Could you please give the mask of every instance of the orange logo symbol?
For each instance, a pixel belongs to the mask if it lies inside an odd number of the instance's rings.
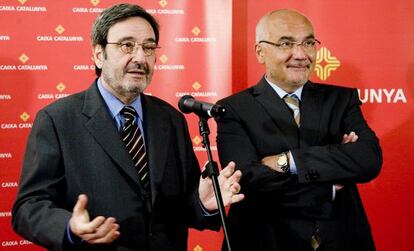
[[[194,144],[198,146],[202,141],[200,137],[199,136],[195,136],[192,140]]]
[[[65,89],[66,89],[66,87],[63,83],[59,83],[56,87],[57,90],[61,92]]]
[[[26,63],[29,59],[29,57],[25,54],[23,53],[19,58],[19,59],[22,63]]]
[[[18,0],[22,5],[26,3],[28,1],[26,0]]]
[[[201,31],[197,26],[192,29],[192,33],[197,36],[201,33]]]
[[[322,47],[317,53],[315,71],[316,71],[316,75],[322,80],[326,80],[331,74],[331,72],[335,70],[339,67],[340,67],[340,61],[335,57],[331,56],[331,52],[325,47]]]
[[[168,57],[164,54],[160,57],[160,61],[164,64],[168,61]]]
[[[197,245],[196,245],[193,250],[194,251],[203,251],[203,248],[201,246]]]
[[[164,7],[168,5],[168,1],[164,0],[160,0],[159,2],[160,6],[164,8]]]
[[[65,30],[65,29],[62,25],[58,25],[55,29],[55,30],[58,34],[62,34]]]
[[[20,119],[22,119],[25,123],[30,117],[30,115],[28,113],[24,112],[20,115]]]
[[[100,0],[92,0],[90,1],[92,5],[93,4],[95,6],[97,6],[100,2]]]
[[[193,83],[192,87],[197,91],[203,86],[197,81]]]

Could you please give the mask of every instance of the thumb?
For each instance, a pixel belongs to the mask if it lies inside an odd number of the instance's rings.
[[[85,194],[81,194],[80,196],[79,194],[78,200],[74,207],[73,212],[74,215],[83,213],[86,209],[86,207],[88,200],[87,196]]]
[[[225,178],[229,178],[234,172],[235,170],[235,166],[236,166],[234,162],[232,161],[230,161],[226,167],[221,171],[221,174],[225,176]]]

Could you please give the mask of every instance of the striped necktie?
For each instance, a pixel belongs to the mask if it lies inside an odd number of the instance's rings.
[[[124,117],[124,125],[121,133],[122,139],[125,144],[128,151],[138,172],[138,176],[140,181],[146,192],[150,193],[150,184],[148,162],[144,144],[143,135],[139,127],[135,121],[135,118],[138,116],[136,110],[131,106],[125,106],[121,111],[121,113]]]
[[[292,96],[286,95],[282,98],[285,102],[293,112],[294,119],[298,127],[300,127],[300,116],[299,101],[298,97],[295,95],[290,95]]]

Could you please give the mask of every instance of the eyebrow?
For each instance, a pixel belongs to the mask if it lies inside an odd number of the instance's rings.
[[[129,36],[128,37],[124,37],[119,40],[119,42],[127,41],[128,40],[134,40],[134,41],[136,40],[135,37]],[[156,43],[155,38],[148,38],[143,41],[145,43],[150,42],[154,42],[155,44],[155,41]]]
[[[294,37],[290,36],[284,36],[280,37],[278,41],[285,40],[295,41],[296,39]],[[315,38],[314,34],[309,34],[311,35],[306,36],[304,40],[312,38]]]

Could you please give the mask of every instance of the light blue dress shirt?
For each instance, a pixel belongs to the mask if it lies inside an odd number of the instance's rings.
[[[116,97],[105,88],[104,88],[100,79],[98,79],[97,84],[99,90],[111,114],[111,116],[115,121],[117,126],[118,132],[121,132],[124,124],[124,117],[121,113],[121,111],[125,105]],[[138,125],[143,135],[144,135],[143,120],[143,111],[141,101],[141,96],[139,96],[128,106],[132,106],[136,111],[138,115],[135,119],[135,121]],[[145,136],[144,138],[144,146],[145,144]]]

